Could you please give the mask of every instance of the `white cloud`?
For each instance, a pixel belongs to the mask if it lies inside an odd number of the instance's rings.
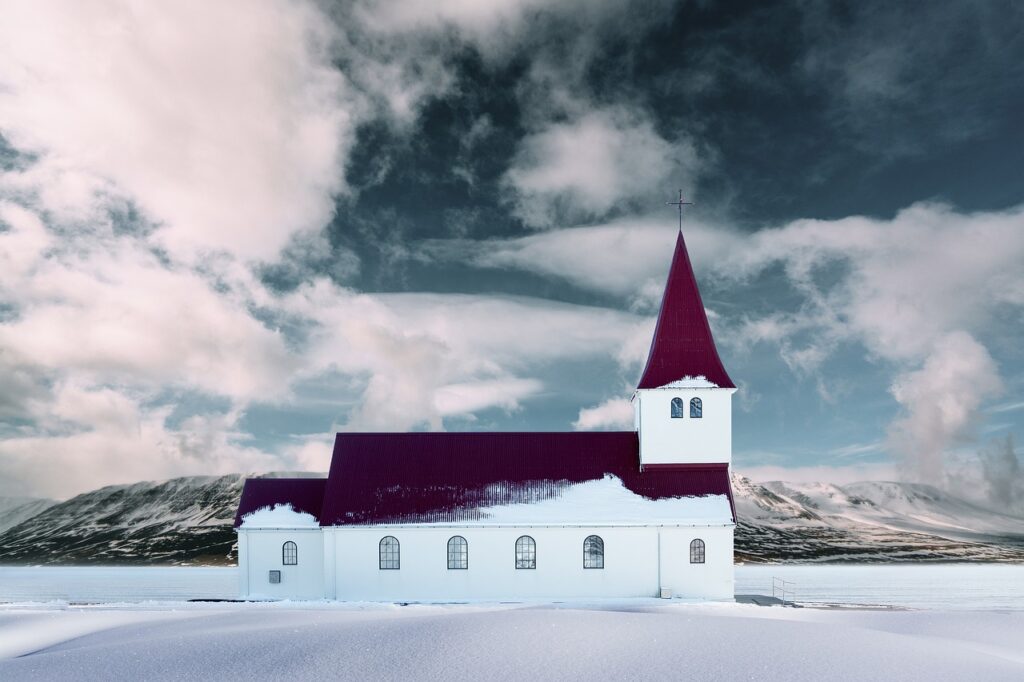
[[[602,218],[612,209],[634,199],[649,196],[669,185],[681,183],[686,190],[691,187],[697,161],[694,147],[684,141],[668,142],[656,132],[651,122],[636,111],[620,108],[590,111],[568,123],[552,123],[525,138],[505,178],[508,186],[515,191],[514,208],[520,218],[533,227],[550,227],[561,222],[578,222]]]
[[[892,394],[907,412],[890,425],[890,437],[893,449],[904,456],[910,478],[932,484],[945,484],[945,455],[959,440],[972,435],[979,418],[979,409],[983,401],[1001,393],[1002,385],[997,368],[987,350],[966,332],[951,332],[938,340],[921,368],[897,377],[892,387]]]
[[[235,415],[194,417],[175,429],[166,425],[169,408],[148,408],[125,392],[67,382],[55,387],[53,399],[38,416],[47,428],[36,433],[0,439],[0,467],[4,472],[0,486],[0,495],[30,494],[63,497],[104,485],[185,475],[202,475],[272,469],[279,463],[276,458],[257,449],[238,444],[232,432]]]
[[[634,426],[634,409],[629,399],[617,398],[611,398],[596,406],[580,410],[578,418],[573,424],[573,428],[577,430],[632,430]]]
[[[45,205],[91,203],[96,191],[111,183],[129,195],[159,227],[158,239],[180,257],[208,249],[222,249],[249,258],[271,258],[294,232],[320,228],[332,214],[332,194],[344,189],[342,165],[361,102],[330,62],[331,26],[311,2],[265,2],[88,3],[42,1],[7,5],[0,26],[0,131],[20,149],[38,153],[45,161],[35,168]],[[58,197],[48,189],[52,184],[63,188]]]

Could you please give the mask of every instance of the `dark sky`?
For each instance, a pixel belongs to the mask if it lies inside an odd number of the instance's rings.
[[[1024,232],[1024,6],[1016,2],[473,2],[268,2],[168,7],[22,8],[5,17],[0,36],[0,394],[0,494],[65,495],[101,483],[225,471],[323,468],[335,430],[628,428],[628,399],[643,364],[677,225],[669,202],[680,188],[694,201],[683,227],[723,359],[741,389],[735,398],[734,439],[736,468],[757,476],[833,480],[895,477],[971,488],[994,499],[993,480],[1012,478],[1006,503],[1020,504],[1024,487],[1011,438],[1023,424]]]

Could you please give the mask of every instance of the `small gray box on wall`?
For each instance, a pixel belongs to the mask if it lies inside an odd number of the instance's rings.
[[[277,584],[281,583],[281,570],[269,570],[269,582],[272,584]]]

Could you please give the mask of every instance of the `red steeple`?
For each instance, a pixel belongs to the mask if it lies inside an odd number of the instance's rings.
[[[718,355],[681,231],[677,239],[671,266],[647,363],[638,387],[642,389],[657,388],[688,376],[693,377],[702,376],[722,388],[735,388]]]

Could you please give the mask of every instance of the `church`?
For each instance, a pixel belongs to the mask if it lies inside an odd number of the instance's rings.
[[[736,515],[730,482],[732,394],[737,390],[719,359],[685,243],[680,229],[646,366],[633,396],[634,430],[615,432],[337,433],[328,478],[247,479],[236,515],[241,597],[255,599],[382,601],[437,601],[650,597],[725,600],[734,598],[733,538]]]

